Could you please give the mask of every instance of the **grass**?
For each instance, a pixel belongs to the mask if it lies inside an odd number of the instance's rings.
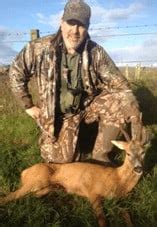
[[[151,134],[152,141],[147,153],[145,163],[145,172],[143,177],[133,191],[129,194],[127,198],[119,200],[104,200],[104,210],[110,227],[126,226],[125,225],[120,215],[122,211],[128,210],[131,215],[135,227],[142,227],[144,226],[155,227],[157,222],[157,116],[157,89],[156,91],[157,75],[155,70],[154,72],[143,73],[142,79],[132,82],[132,86],[140,104],[141,109],[143,113],[144,122]],[[1,195],[17,188],[19,181],[20,172],[25,168],[33,164],[41,161],[38,143],[39,131],[32,119],[26,115],[24,111],[20,109],[19,105],[12,96],[8,84],[7,77],[0,76],[0,81],[0,193]],[[68,227],[96,227],[97,223],[95,217],[88,201],[75,195],[67,195],[63,190],[58,190],[45,197],[40,199],[29,196],[18,201],[12,202],[4,206],[0,207],[0,226],[39,226]]]

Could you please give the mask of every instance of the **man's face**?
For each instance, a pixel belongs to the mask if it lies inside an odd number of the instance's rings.
[[[67,21],[62,21],[61,24],[61,28],[63,39],[65,43],[67,49],[71,49],[76,50],[78,48],[85,38],[87,34],[87,28],[84,27],[81,23],[76,20],[71,20]]]

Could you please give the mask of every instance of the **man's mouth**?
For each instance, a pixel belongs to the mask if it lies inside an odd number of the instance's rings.
[[[74,41],[74,42],[79,40],[81,38],[79,37],[70,37],[71,40]]]

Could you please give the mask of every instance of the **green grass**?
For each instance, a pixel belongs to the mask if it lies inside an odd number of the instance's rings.
[[[151,73],[148,75],[144,73],[141,80],[133,82],[132,86],[140,104],[141,109],[143,113],[144,122],[151,134],[151,144],[147,152],[145,163],[145,171],[144,175],[138,184],[128,196],[127,198],[118,200],[104,200],[104,211],[108,221],[109,226],[114,227],[125,226],[124,222],[120,214],[123,211],[128,210],[135,226],[140,227],[146,226],[151,227],[155,227],[157,222],[157,116],[157,92],[156,88],[157,80],[157,75]],[[0,194],[2,195],[17,188],[19,183],[20,172],[25,168],[41,161],[38,143],[39,131],[33,120],[22,111],[10,92],[6,78],[0,78],[0,163]],[[74,195],[67,195],[63,190],[58,190],[51,193],[47,196],[43,198],[35,198],[31,196],[27,196],[27,197],[0,207],[0,226],[39,226],[68,227],[96,227],[97,223],[89,202],[85,199]]]

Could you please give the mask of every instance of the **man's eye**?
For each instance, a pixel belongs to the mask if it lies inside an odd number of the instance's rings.
[[[74,26],[76,24],[73,22],[68,22],[68,24]]]
[[[75,26],[76,25],[84,27],[84,25],[78,21],[74,20],[71,20],[67,21],[68,24],[72,26]]]

